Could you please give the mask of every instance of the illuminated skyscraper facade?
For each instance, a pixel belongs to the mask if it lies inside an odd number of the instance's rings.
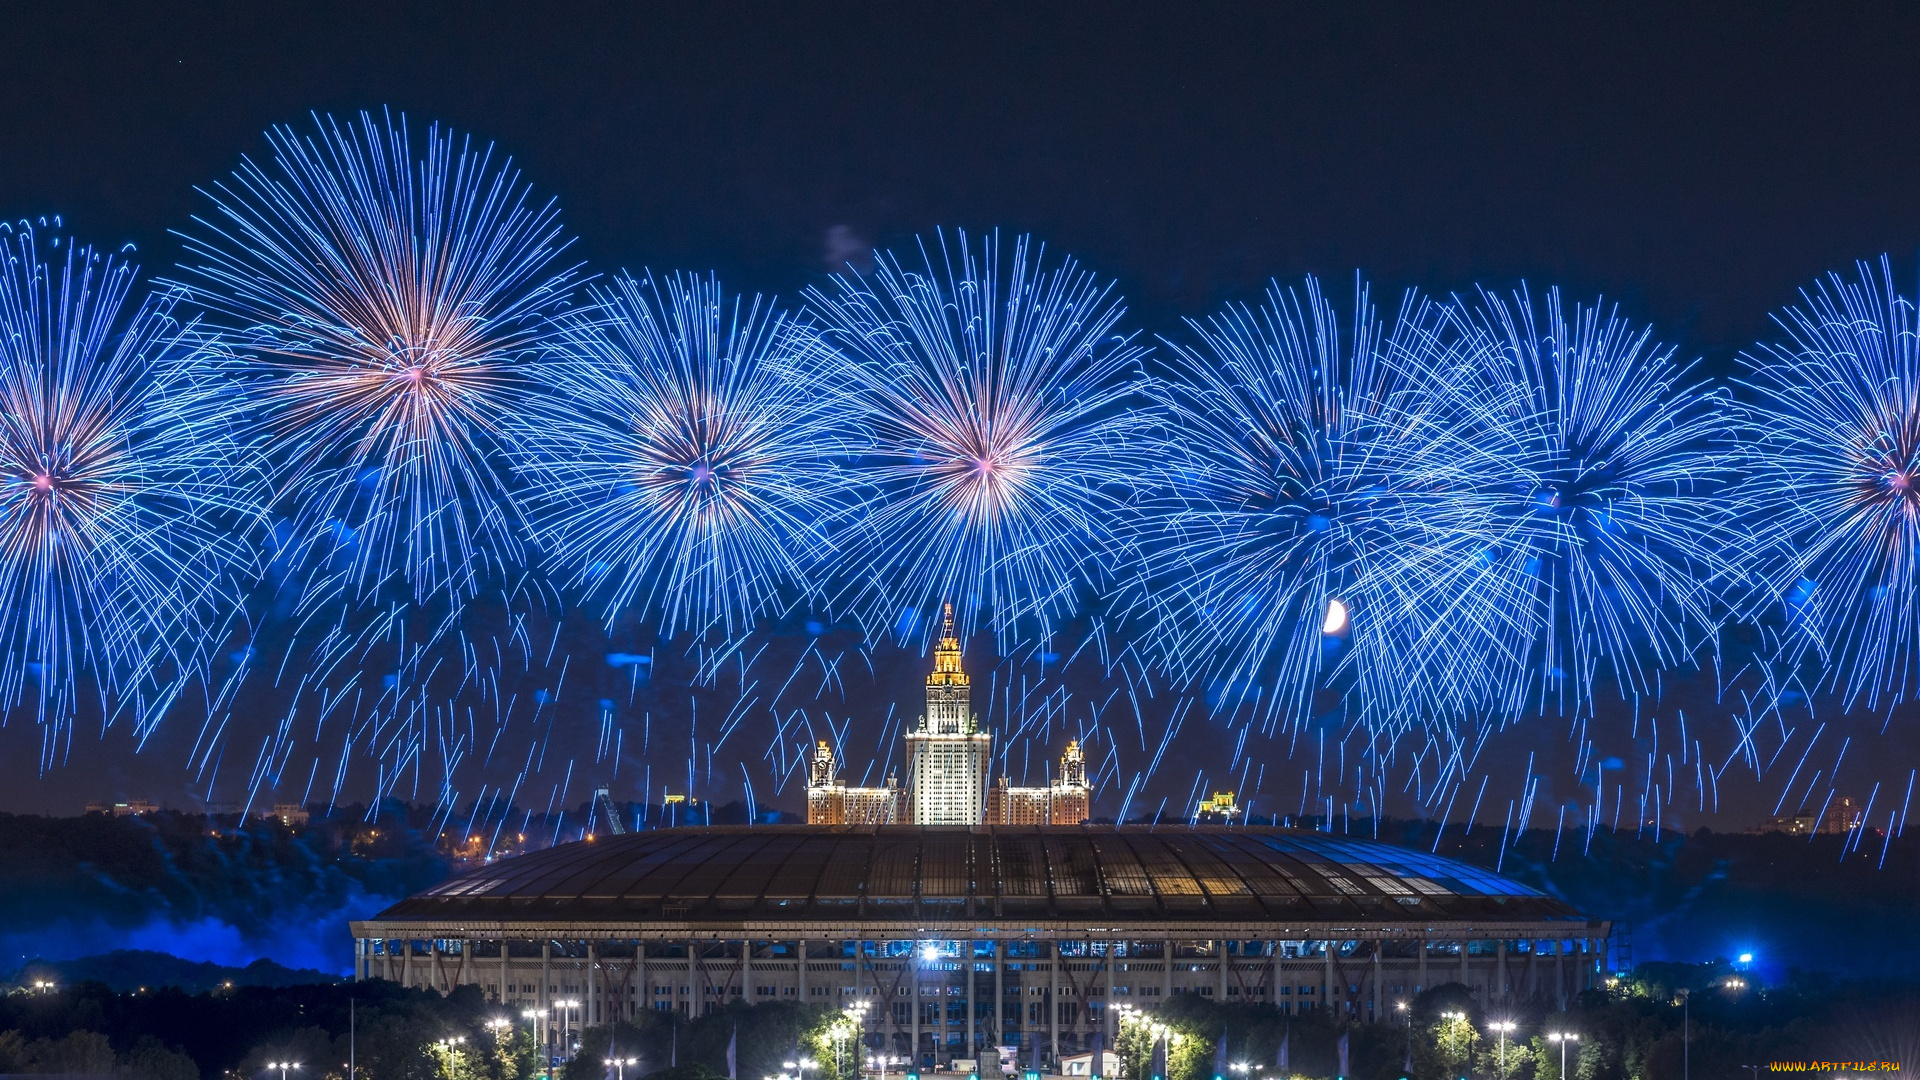
[[[917,727],[906,734],[909,758],[909,784],[913,823],[921,825],[976,825],[982,823],[992,736],[980,729],[971,709],[970,680],[962,666],[959,643],[953,632],[951,604],[946,609],[943,635],[935,650],[935,669],[926,679],[926,710]]]
[[[807,822],[814,825],[871,825],[898,824],[975,826],[984,824],[1079,825],[1090,820],[1091,794],[1083,750],[1077,741],[1069,742],[1057,775],[1044,787],[1013,787],[1006,778],[988,787],[993,736],[981,728],[971,709],[970,679],[963,666],[949,606],[926,686],[926,708],[916,725],[907,731],[908,774],[906,787],[890,775],[884,787],[849,787],[839,776],[839,763],[830,744],[819,742],[808,764]]]

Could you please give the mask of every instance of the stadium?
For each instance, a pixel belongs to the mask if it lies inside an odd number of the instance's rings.
[[[445,991],[475,983],[493,1000],[517,1009],[555,1009],[553,1024],[600,1025],[653,1008],[693,1016],[728,1000],[867,1001],[865,1040],[870,1048],[933,1067],[1010,1046],[1058,1065],[1064,1055],[1112,1045],[1120,1005],[1147,1007],[1181,992],[1225,1002],[1271,1003],[1291,1016],[1330,1010],[1357,1023],[1390,1021],[1398,1003],[1431,986],[1460,982],[1484,1005],[1559,1002],[1593,984],[1610,927],[1534,890],[1451,859],[1327,833],[1267,827],[866,825],[675,828],[600,837],[503,860],[449,880],[354,925],[356,976]]]

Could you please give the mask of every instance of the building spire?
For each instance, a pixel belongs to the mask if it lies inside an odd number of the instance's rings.
[[[960,645],[954,633],[951,602],[945,605],[943,633],[935,649],[935,666],[927,681],[929,687],[943,685],[968,686],[968,678],[962,667]]]

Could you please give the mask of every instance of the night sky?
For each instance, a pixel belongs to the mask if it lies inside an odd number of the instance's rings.
[[[792,296],[842,264],[939,226],[1027,231],[1116,281],[1138,330],[1159,335],[1230,300],[1254,300],[1270,278],[1367,276],[1384,297],[1410,286],[1443,293],[1521,281],[1610,298],[1716,374],[1769,328],[1768,316],[1819,275],[1890,252],[1900,282],[1912,283],[1919,226],[1920,13],[1892,5],[1476,5],[1075,5],[185,4],[15,6],[7,16],[8,61],[0,67],[0,217],[62,216],[69,231],[105,247],[131,242],[150,271],[164,274],[180,255],[170,232],[204,207],[193,189],[225,176],[271,125],[383,107],[498,142],[540,193],[555,196],[588,269],[716,270],[729,287]],[[123,733],[81,736],[63,776],[32,782],[38,739],[19,719],[0,738],[1,808],[76,810],[86,796],[154,794],[180,800],[184,748],[170,734],[137,759]],[[1888,737],[1872,717],[1851,722],[1875,750],[1852,786],[1904,780],[1911,757],[1898,713]],[[1558,722],[1515,734],[1496,752],[1516,761],[1564,742]],[[1729,819],[1752,820],[1773,798],[1733,793]]]

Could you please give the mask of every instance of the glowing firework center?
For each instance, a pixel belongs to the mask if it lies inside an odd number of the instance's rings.
[[[811,763],[808,826],[673,828],[607,837],[509,858],[453,879],[354,925],[356,974],[444,991],[471,983],[505,1006],[596,1026],[652,1009],[693,1016],[730,1001],[864,1002],[862,1040],[877,1055],[904,1055],[921,1067],[988,1058],[1001,1046],[1059,1069],[1062,1056],[1113,1046],[1123,1006],[1150,1007],[1180,992],[1228,1003],[1272,1004],[1290,1016],[1330,1010],[1363,1022],[1392,1020],[1396,1004],[1433,985],[1461,982],[1486,1006],[1559,1002],[1592,985],[1610,927],[1529,888],[1455,861],[1384,844],[1302,830],[1235,826],[1153,827],[1085,824],[1088,790],[1079,748],[1070,745],[1058,782],[1035,790],[996,784],[982,804],[988,741],[968,713],[967,680],[950,630],[937,649],[927,714],[912,739],[912,799],[895,783],[874,790],[839,786],[824,743]]]

